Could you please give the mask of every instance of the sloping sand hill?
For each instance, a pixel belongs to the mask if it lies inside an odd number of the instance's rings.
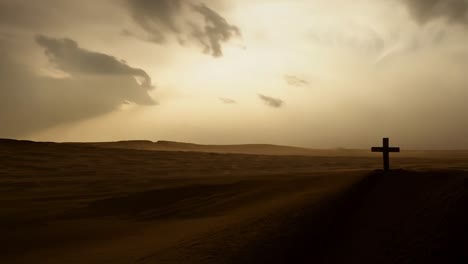
[[[374,171],[381,166],[379,156],[360,157],[304,156],[280,156],[137,150],[121,148],[104,148],[91,145],[23,142],[10,140],[0,140],[0,249],[0,263],[447,263],[456,258],[461,258],[466,246],[460,240],[467,237],[464,232],[466,200],[465,189],[468,166],[468,160],[456,155],[401,158],[393,158],[392,165],[398,169],[390,173]]]

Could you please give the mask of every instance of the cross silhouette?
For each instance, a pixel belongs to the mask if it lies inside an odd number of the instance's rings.
[[[400,152],[400,148],[398,147],[389,147],[389,138],[383,138],[383,147],[372,147],[371,151],[374,152],[382,152],[383,154],[384,171],[389,171],[390,167],[389,154],[391,152]]]

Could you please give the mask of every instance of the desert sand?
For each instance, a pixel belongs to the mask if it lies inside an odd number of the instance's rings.
[[[468,173],[468,151],[408,151],[392,156],[393,171],[386,173],[378,170],[381,166],[381,157],[366,150],[315,150],[267,145],[205,146],[162,141],[158,143],[143,141],[83,144],[77,143],[62,144],[7,140],[0,140],[0,263],[451,263],[462,260],[466,251],[466,200],[465,189]]]

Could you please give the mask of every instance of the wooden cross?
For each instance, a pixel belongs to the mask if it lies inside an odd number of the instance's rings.
[[[374,152],[382,152],[383,154],[384,171],[389,171],[390,167],[389,154],[391,152],[400,152],[400,148],[398,147],[389,147],[389,138],[383,138],[383,147],[372,147],[371,151]]]

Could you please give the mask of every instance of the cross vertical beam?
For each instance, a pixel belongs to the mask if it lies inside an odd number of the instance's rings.
[[[390,168],[389,153],[388,151],[383,151],[383,159],[384,171],[389,171]],[[389,148],[389,138],[383,138],[383,149],[386,150]]]
[[[389,144],[389,138],[383,138],[383,147],[372,147],[371,151],[374,152],[382,152],[383,154],[383,163],[384,171],[388,171],[390,170],[390,166],[389,153],[392,152],[400,152],[400,148],[396,147],[390,147]]]

